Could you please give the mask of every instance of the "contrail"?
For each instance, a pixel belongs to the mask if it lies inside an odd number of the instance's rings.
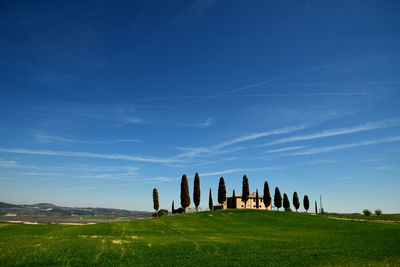
[[[198,100],[180,105],[180,106],[158,112],[142,118],[147,119],[168,112],[178,110],[184,107],[202,102],[209,100],[209,99],[229,95],[233,93],[242,91],[257,87],[277,81],[303,74],[308,73],[327,68],[342,62],[341,60],[321,65],[301,71],[291,73],[276,77],[267,80],[237,88],[232,90],[226,91],[212,95],[206,96]]]
[[[329,67],[341,62],[342,61],[336,61],[331,63],[325,64],[305,70],[288,74],[280,76],[270,79],[256,83],[245,86],[228,91],[227,91],[206,97],[208,98],[212,98],[226,95],[245,90],[263,85],[271,83],[277,81],[285,79],[291,77],[315,71]]]

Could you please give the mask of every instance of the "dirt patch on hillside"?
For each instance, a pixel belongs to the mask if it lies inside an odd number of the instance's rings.
[[[68,225],[86,225],[97,224],[93,222],[86,223],[82,223],[73,222],[69,223],[59,223],[57,224]]]
[[[29,224],[39,224],[37,222],[33,222],[19,221],[7,221],[5,222],[14,223]]]
[[[125,240],[112,240],[112,243],[117,244],[122,244],[131,243],[129,241]]]
[[[44,224],[59,224],[74,225],[95,224],[95,223],[112,222],[133,221],[138,220],[143,218],[119,218],[121,217],[113,218],[98,218],[82,219],[82,216],[38,216],[10,214],[0,216],[0,221],[11,222],[9,221],[16,222],[20,222],[18,223],[24,222]]]

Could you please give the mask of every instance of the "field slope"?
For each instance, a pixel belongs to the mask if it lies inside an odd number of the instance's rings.
[[[369,222],[343,221],[308,214],[243,210],[229,210],[188,214],[130,222],[107,223],[79,226],[55,225],[29,225],[0,223],[0,265],[17,265],[24,266],[51,265],[94,266],[98,265],[111,266],[171,265],[196,266],[305,266],[315,265],[360,266],[366,265],[379,266],[400,266],[400,225]]]

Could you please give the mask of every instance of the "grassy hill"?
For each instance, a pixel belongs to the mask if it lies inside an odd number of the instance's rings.
[[[381,266],[400,266],[400,224],[389,224],[369,222],[344,221],[306,214],[281,212],[270,212],[251,210],[219,211],[195,213],[132,222],[104,223],[85,226],[0,224],[0,265],[10,264],[23,266],[44,265],[75,265],[136,266],[140,265],[243,266],[302,266],[319,265],[360,266],[366,265]]]

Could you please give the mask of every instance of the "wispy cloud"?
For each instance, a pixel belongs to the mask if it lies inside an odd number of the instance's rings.
[[[219,150],[228,146],[240,143],[257,139],[268,136],[283,134],[290,133],[296,131],[302,130],[306,128],[311,127],[307,124],[302,125],[286,127],[269,131],[257,133],[250,134],[242,136],[223,142],[210,146],[206,147],[188,148],[184,148],[189,151],[180,154],[174,158],[193,157],[203,153],[208,153]]]
[[[122,160],[142,162],[159,163],[167,163],[178,162],[178,160],[176,159],[163,158],[151,157],[135,156],[119,154],[106,154],[86,152],[77,152],[63,151],[41,150],[36,150],[20,148],[0,148],[0,152],[21,154],[25,154],[44,155],[51,156],[72,157],[95,158],[111,159],[116,160]]]
[[[206,120],[200,123],[200,127],[209,127],[213,125],[214,123],[214,118],[207,118]]]
[[[161,182],[167,182],[175,180],[178,180],[179,178],[162,177],[161,177],[154,177],[150,178],[145,178],[144,180],[154,181]]]
[[[87,140],[73,139],[56,136],[47,134],[43,132],[38,131],[34,133],[34,137],[39,141],[43,143],[74,143],[95,144],[99,144],[120,143],[136,143],[141,142],[141,140],[135,139],[126,139],[106,140],[101,140],[97,141],[91,140]]]
[[[215,6],[220,0],[198,0],[196,1],[192,1],[188,7],[181,13],[174,17],[173,22],[173,23],[178,24],[190,24],[199,19],[207,12]]]
[[[277,149],[269,150],[265,152],[269,153],[275,153],[289,151],[301,149],[307,147],[305,146],[291,146],[293,147],[288,147]]]
[[[372,169],[377,170],[395,170],[400,168],[398,165],[384,165],[382,166],[375,167]]]
[[[10,171],[14,176],[24,178],[31,176],[35,179],[46,180],[64,180],[77,179],[96,180],[100,180],[131,181],[136,178],[140,176],[139,167],[133,166],[106,166],[102,165],[97,167],[98,166],[86,165],[78,165],[74,164],[73,166],[53,166],[55,165],[47,166],[41,166],[40,170],[31,170],[27,171],[17,168],[16,167],[17,171]]]
[[[363,161],[365,162],[376,162],[386,160],[383,158],[370,158],[372,159],[367,159]]]
[[[186,125],[183,126],[187,127],[191,127],[206,128],[216,125],[215,124],[215,119],[211,117],[210,117],[204,120],[199,122]]]
[[[400,119],[396,118],[397,119],[387,119],[383,121],[379,122],[370,122],[360,125],[354,127],[344,128],[338,128],[324,131],[312,134],[306,135],[294,136],[277,140],[263,145],[266,146],[284,143],[299,141],[310,140],[334,136],[347,134],[365,131],[371,130],[391,127],[400,126]]]
[[[201,171],[199,174],[201,176],[216,176],[234,173],[239,173],[239,172],[243,173],[257,171],[266,171],[281,170],[298,167],[303,166],[311,165],[328,164],[333,164],[337,162],[336,160],[313,160],[315,161],[304,162],[306,163],[288,165],[282,166],[272,166],[268,167],[250,168],[235,168],[218,171],[202,173]]]
[[[62,118],[75,119],[91,119],[104,121],[113,122],[114,126],[122,126],[130,124],[140,124],[145,122],[141,115],[143,111],[142,109],[135,105],[104,104],[90,103],[68,103],[62,107],[56,106],[50,106],[40,107],[34,108],[40,112],[56,114],[62,116]]]
[[[123,172],[128,174],[132,174],[137,173],[140,169],[139,167],[135,166],[106,166],[102,165],[98,166],[88,165],[79,165],[75,164],[71,165],[67,165],[55,166],[53,164],[50,166],[41,166],[40,169],[45,170],[66,171],[74,171],[82,173],[119,173]]]
[[[89,191],[94,190],[97,188],[95,187],[73,187],[69,188],[63,188],[58,191],[62,191],[65,192],[80,191]]]
[[[289,166],[278,166],[274,167],[269,167],[251,168],[240,168],[230,169],[219,171],[205,173],[201,173],[198,175],[203,176],[211,176],[228,174],[233,173],[244,172],[263,171],[276,170],[280,170],[285,169],[291,167]]]
[[[323,153],[339,150],[345,149],[362,146],[372,145],[376,144],[400,141],[400,136],[397,136],[393,137],[387,137],[389,138],[370,140],[361,142],[345,144],[341,145],[331,146],[326,147],[312,148],[297,152],[290,154],[293,155],[307,155]]]
[[[318,160],[313,160],[306,163],[303,165],[311,165],[328,164],[333,164],[337,163],[337,160],[333,159],[316,159]]]
[[[142,142],[141,140],[137,139],[118,139],[114,141],[110,141],[110,142],[123,143],[137,143]]]
[[[337,179],[342,180],[347,180],[356,178],[356,176],[342,176],[344,177],[340,177]]]
[[[0,167],[15,168],[32,169],[41,169],[41,168],[34,165],[26,164],[21,164],[16,161],[10,160],[4,160],[0,158]]]
[[[17,162],[15,161],[6,160],[0,159],[0,166],[5,167],[17,167]]]
[[[233,173],[242,172],[245,170],[241,168],[236,168],[238,169],[230,169],[219,171],[203,173],[200,173],[201,176],[208,176],[221,175]]]
[[[53,180],[66,179],[70,180],[71,179],[76,179],[99,180],[104,180],[127,181],[131,181],[133,177],[140,175],[134,172],[109,173],[87,173],[83,174],[74,172],[46,172],[48,171],[34,172],[16,171],[11,173],[22,177],[26,177],[31,176],[41,178],[41,180],[48,180],[48,178],[42,178],[47,176]]]
[[[238,160],[238,158],[236,157],[217,157],[213,160],[203,160],[205,159],[199,160],[200,159],[192,160],[186,160],[179,163],[168,163],[167,166],[173,168],[185,168],[183,169],[190,168],[197,168],[205,166],[209,167],[213,165],[219,164],[224,162]],[[213,154],[212,156],[219,155],[217,154]],[[224,152],[228,152],[225,149]]]
[[[198,156],[213,156],[227,154],[242,150],[245,148],[241,146],[239,146],[235,147],[217,150],[212,149],[208,151],[206,151],[206,148],[179,148],[180,150],[185,151],[187,151],[182,154],[187,154],[189,155],[194,152],[199,152],[200,155]],[[227,159],[219,159],[219,161],[225,160]],[[198,154],[194,155],[195,156]],[[187,156],[190,157],[192,156]]]
[[[154,184],[163,183],[180,180],[182,178],[178,177],[170,178],[172,177],[162,177],[164,176],[157,177],[153,177],[137,176],[135,179],[128,182],[119,184],[121,186],[143,185],[146,184]]]
[[[34,135],[35,138],[39,141],[45,143],[61,142],[70,143],[77,143],[82,141],[78,140],[77,140],[65,138],[49,135],[42,132],[36,132]]]
[[[121,118],[120,117],[120,121],[123,121],[117,125],[120,126],[125,126],[131,124],[135,124],[142,123],[143,121],[143,119],[138,117],[129,117],[125,116]]]

